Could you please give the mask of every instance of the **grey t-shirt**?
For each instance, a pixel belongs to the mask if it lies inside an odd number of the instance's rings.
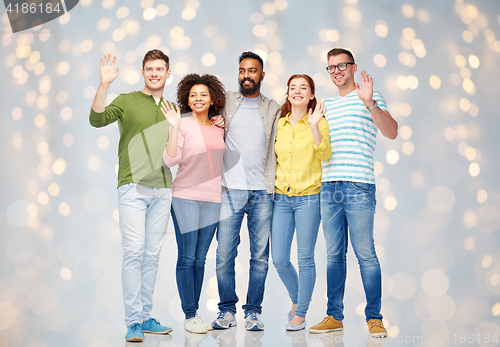
[[[231,122],[226,138],[226,149],[224,154],[223,167],[223,176],[222,185],[229,189],[252,190],[266,190],[264,178],[264,167],[266,156],[266,134],[263,126],[259,109],[259,98],[248,98],[244,97]]]

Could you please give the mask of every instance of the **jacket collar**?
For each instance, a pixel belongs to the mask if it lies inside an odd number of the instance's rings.
[[[241,99],[243,98],[243,94],[239,91],[236,92],[236,97],[237,99]],[[261,101],[264,101],[264,97],[265,98],[263,94],[261,92],[258,97]]]

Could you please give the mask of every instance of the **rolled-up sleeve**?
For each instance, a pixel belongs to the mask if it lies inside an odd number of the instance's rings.
[[[89,121],[92,126],[98,128],[103,127],[112,123],[116,121],[120,118],[124,111],[125,106],[124,105],[124,99],[121,95],[113,100],[111,104],[105,107],[105,111],[101,113],[95,112],[92,108],[89,116]]]

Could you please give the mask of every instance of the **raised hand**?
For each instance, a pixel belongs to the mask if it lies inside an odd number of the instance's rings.
[[[309,108],[308,119],[307,118],[308,122],[311,126],[317,126],[319,123],[321,119],[325,114],[326,112],[326,108],[323,103],[322,100],[319,100],[316,105],[314,112],[310,109]]]
[[[105,57],[100,59],[100,82],[101,84],[108,85],[114,81],[118,75],[119,71],[119,66],[116,67],[116,72],[115,69],[116,56],[113,57],[112,62],[111,59],[111,54],[106,55],[103,56]]]
[[[174,107],[173,103],[167,100],[167,101],[163,99],[162,102],[161,109],[166,119],[172,127],[176,127],[179,126],[181,119],[180,110],[178,106]]]
[[[357,82],[356,84],[356,88],[358,95],[358,97],[366,104],[371,104],[366,106],[371,106],[373,98],[373,79],[364,71],[366,70],[362,70],[361,73],[362,79],[362,83],[361,88]]]

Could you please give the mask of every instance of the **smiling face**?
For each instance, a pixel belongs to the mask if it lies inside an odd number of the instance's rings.
[[[144,93],[152,95],[157,94],[158,92],[162,93],[166,82],[170,75],[170,70],[167,69],[166,62],[160,58],[156,60],[147,60],[144,65],[144,70],[143,68],[142,73],[145,83]]]
[[[200,84],[191,87],[188,100],[188,104],[192,111],[197,114],[208,114],[208,111],[213,102],[211,98],[209,90],[207,86]]]
[[[245,58],[247,59],[242,60],[239,66],[239,72],[238,79],[240,86],[240,91],[244,96],[252,98],[257,97],[260,93],[260,87],[261,83],[264,78],[265,74],[262,70],[262,66],[258,60],[250,58]]]
[[[305,78],[301,77],[299,78],[295,78],[290,81],[288,91],[288,97],[287,97],[290,102],[292,106],[307,106],[310,100],[314,99],[314,95],[312,92],[308,82]]]
[[[357,64],[348,64],[346,70],[340,71],[337,67],[334,72],[329,74],[334,84],[340,89],[345,89],[349,92],[355,89],[354,74],[357,69]],[[331,56],[328,60],[328,66],[337,65],[344,62],[351,62],[350,58],[345,54],[340,54],[335,56]]]

